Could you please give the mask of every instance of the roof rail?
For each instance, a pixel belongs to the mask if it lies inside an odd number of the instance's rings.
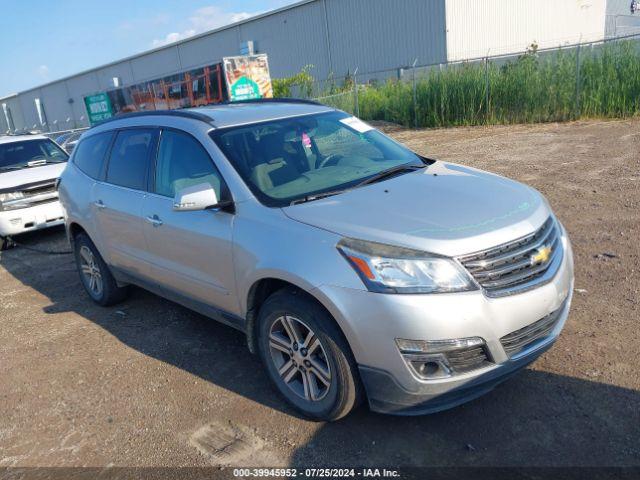
[[[313,100],[296,98],[284,97],[280,97],[276,98],[266,98],[252,99],[232,101],[225,101],[220,103],[209,105],[213,107],[217,105],[242,104],[249,103],[295,103],[315,105],[324,105],[318,102]]]
[[[199,120],[211,124],[215,120],[207,115],[188,109],[178,109],[174,110],[160,110],[140,111],[118,114],[110,118],[100,122],[90,128],[103,125],[110,122],[131,118],[150,116],[174,116]],[[322,106],[326,105],[312,100],[281,97],[283,98],[271,98],[251,99],[235,101],[226,101],[208,105],[202,108],[214,108],[219,105],[265,103],[295,103]]]
[[[93,126],[91,128],[103,125],[114,121],[132,118],[150,116],[173,116],[193,119],[203,121],[207,123],[211,123],[212,119],[211,117],[200,113],[187,110],[152,110],[148,111],[141,111],[117,114],[115,116],[100,122]]]

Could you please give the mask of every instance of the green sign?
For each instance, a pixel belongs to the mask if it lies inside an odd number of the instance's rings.
[[[254,81],[246,76],[242,76],[235,82],[231,86],[231,100],[234,101],[257,99],[261,98],[261,95],[259,85]]]
[[[259,54],[257,55],[250,55],[230,57],[223,57],[223,64],[228,95],[230,101],[237,101],[267,98],[273,97],[273,91],[269,71],[267,54]]]
[[[111,102],[107,94],[105,93],[98,93],[100,94],[91,95],[84,98],[90,124],[93,125],[102,121],[110,118],[113,116],[113,112]]]

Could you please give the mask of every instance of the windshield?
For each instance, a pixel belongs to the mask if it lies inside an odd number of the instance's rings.
[[[327,192],[338,192],[357,185],[367,178],[401,165],[424,165],[420,157],[363,122],[342,112],[331,112],[215,130],[210,134],[259,200],[267,206],[280,207],[289,205],[293,202]]]
[[[0,144],[0,171],[21,169],[31,166],[36,166],[48,163],[55,163],[66,162],[68,159],[68,155],[52,141],[48,139],[36,139],[30,140],[12,142]]]

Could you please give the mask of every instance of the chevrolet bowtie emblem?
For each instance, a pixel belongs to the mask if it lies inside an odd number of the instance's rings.
[[[543,264],[549,261],[553,249],[549,246],[542,246],[535,251],[530,257],[530,261],[531,265]]]

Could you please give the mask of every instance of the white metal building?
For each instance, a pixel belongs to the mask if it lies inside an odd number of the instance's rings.
[[[446,39],[447,57],[448,61],[504,54],[522,51],[534,41],[541,48],[602,40],[605,36],[605,18],[606,4],[605,0],[446,0]]]
[[[268,54],[272,77],[284,77],[296,73],[305,65],[313,65],[312,74],[318,79],[325,79],[331,74],[338,78],[357,69],[362,78],[388,78],[415,61],[422,65],[523,51],[534,41],[541,48],[584,42],[595,42],[610,36],[640,33],[640,12],[634,11],[632,0],[302,0],[295,4],[166,46],[130,57],[0,99],[0,131],[33,129],[56,131],[88,125],[83,98],[87,95],[112,89],[115,77],[124,86],[175,74],[221,61],[222,57],[240,54],[241,45],[252,40],[257,52]]]

